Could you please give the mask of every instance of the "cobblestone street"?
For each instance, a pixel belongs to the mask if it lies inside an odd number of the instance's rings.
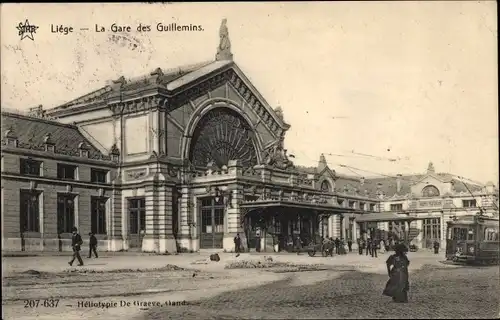
[[[470,267],[452,268],[433,266],[425,266],[411,276],[410,304],[393,304],[388,297],[380,295],[388,277],[378,274],[370,274],[358,272],[347,272],[340,277],[311,285],[292,286],[294,278],[304,276],[296,273],[287,279],[256,288],[227,293],[204,301],[198,305],[154,310],[140,319],[193,319],[198,318],[227,319],[262,318],[272,319],[341,318],[383,318],[387,319],[402,318],[419,318],[423,319],[436,318],[499,318],[499,288],[497,267],[479,268]]]
[[[96,260],[87,260],[84,269],[67,266],[67,256],[3,257],[3,299],[4,319],[30,320],[35,319],[182,319],[295,318],[451,318],[487,318],[498,316],[499,287],[497,267],[460,267],[443,264],[438,256],[423,251],[410,254],[410,303],[406,305],[393,304],[390,299],[380,294],[386,281],[385,261],[387,254],[374,258],[352,254],[328,258],[281,254],[266,256],[262,254],[243,254],[237,258],[232,254],[221,254],[221,262],[207,262],[208,254],[199,254],[171,256],[137,255],[104,255]],[[277,264],[310,265],[315,271],[291,272],[282,268],[224,269],[230,262],[247,261],[258,264],[270,258]],[[111,308],[93,307],[77,307],[79,302],[127,303],[184,300],[190,303],[184,306],[164,306],[156,308],[120,307]],[[26,307],[26,301],[50,299],[60,299],[58,308],[36,307]]]

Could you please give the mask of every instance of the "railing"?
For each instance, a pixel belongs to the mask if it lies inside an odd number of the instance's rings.
[[[19,115],[33,118],[37,119],[52,120],[57,120],[54,118],[46,115],[45,110],[40,109],[35,111],[33,110],[23,110],[19,109],[2,107],[0,111]]]

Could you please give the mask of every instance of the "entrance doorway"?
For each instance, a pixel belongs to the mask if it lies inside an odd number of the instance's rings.
[[[128,199],[129,225],[129,248],[142,248],[142,240],[144,236],[145,232],[146,218],[145,198],[144,197],[140,198],[132,198]]]
[[[222,199],[218,199],[221,201],[216,202],[214,197],[209,197],[201,199],[200,216],[201,225],[200,244],[200,249],[215,249],[213,248],[221,249],[223,248],[224,222],[225,207]]]
[[[441,238],[441,222],[440,218],[434,218],[430,219],[424,219],[422,222],[423,235],[422,240],[422,247],[427,248],[433,248],[434,241],[436,241],[440,242]]]

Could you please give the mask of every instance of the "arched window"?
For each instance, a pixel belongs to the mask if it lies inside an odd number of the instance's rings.
[[[428,185],[422,189],[422,196],[425,197],[436,197],[440,195],[440,193],[438,189],[434,186],[432,185]]]
[[[324,180],[321,184],[321,188],[320,186],[321,191],[323,191],[327,192],[331,191],[331,187],[330,183],[326,180]]]

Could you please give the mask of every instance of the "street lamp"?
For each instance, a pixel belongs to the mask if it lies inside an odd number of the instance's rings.
[[[215,201],[218,203],[220,199],[221,193],[219,188],[217,187],[215,187],[214,192]]]

